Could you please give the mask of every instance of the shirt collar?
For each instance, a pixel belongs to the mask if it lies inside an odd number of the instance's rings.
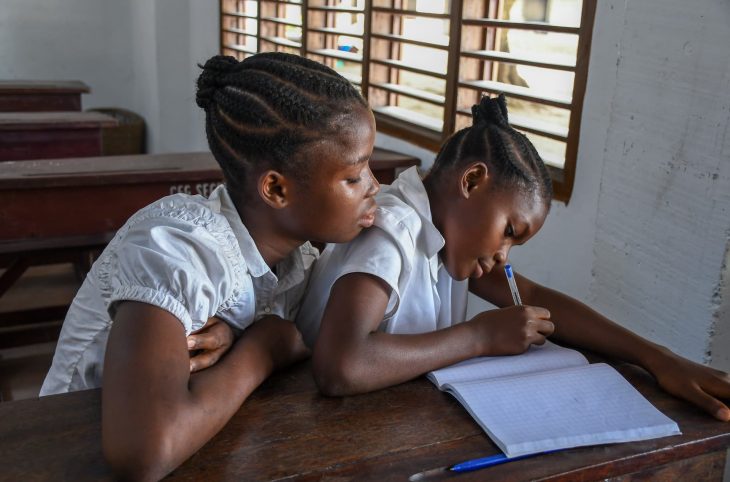
[[[219,186],[211,195],[209,199],[219,201],[222,214],[226,217],[239,244],[240,249],[250,275],[257,278],[268,275],[275,281],[281,280],[278,290],[283,291],[303,281],[306,269],[311,265],[311,261],[303,259],[305,255],[309,255],[312,248],[308,242],[296,249],[292,253],[277,264],[278,278],[271,270],[260,253],[258,248],[246,227],[243,223],[225,186]]]
[[[397,190],[407,204],[413,208],[422,220],[422,230],[419,236],[419,242],[425,254],[430,258],[435,257],[445,244],[445,240],[440,232],[435,226],[432,221],[429,199],[424,184],[415,165],[401,173],[391,186]]]

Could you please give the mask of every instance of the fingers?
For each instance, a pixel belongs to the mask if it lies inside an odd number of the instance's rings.
[[[217,349],[219,350],[205,351],[195,356],[190,359],[190,372],[193,373],[208,368],[212,366],[219,360],[221,356],[225,351],[224,349]]]
[[[727,422],[730,421],[730,410],[726,405],[705,392],[697,386],[696,388],[685,395],[686,399],[695,404],[719,420]]]
[[[536,306],[524,306],[524,308],[531,318],[537,318],[545,320],[549,320],[551,318],[551,314],[549,310],[545,308]]]
[[[188,350],[216,350],[222,346],[222,340],[215,333],[209,332],[198,333],[187,337],[187,342]]]
[[[535,321],[536,331],[546,337],[552,335],[555,329],[555,326],[553,322],[549,320],[540,319]]]

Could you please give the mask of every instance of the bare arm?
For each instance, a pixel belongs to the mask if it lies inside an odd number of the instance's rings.
[[[730,375],[687,360],[658,345],[643,338],[615,323],[577,300],[557,291],[542,286],[516,273],[516,279],[523,301],[532,305],[546,307],[550,312],[555,326],[554,339],[613,358],[636,364],[651,372],[663,388],[674,395],[694,403],[720,420],[730,421],[730,409],[717,398],[730,398]],[[512,303],[504,273],[498,265],[490,274],[470,281],[471,291],[498,306],[506,306]]]
[[[109,338],[106,352],[102,393],[102,441],[104,454],[119,476],[141,480],[158,480],[184,461],[221,429],[248,396],[273,370],[303,357],[306,351],[299,335],[292,323],[273,317],[258,322],[249,327],[223,358],[212,367],[192,375],[185,334],[180,321],[160,308],[138,302],[124,302],[119,305]]]
[[[386,311],[390,289],[381,279],[366,274],[354,273],[342,277],[334,284],[322,321],[313,356],[314,376],[321,390],[327,395],[345,395],[376,390],[412,379],[429,371],[479,355],[508,353],[505,345],[508,338],[515,353],[523,351],[532,343],[544,343],[544,336],[552,331],[552,324],[546,319],[550,315],[543,309],[521,307],[482,314],[471,321],[433,332],[413,335],[390,334],[377,331]]]

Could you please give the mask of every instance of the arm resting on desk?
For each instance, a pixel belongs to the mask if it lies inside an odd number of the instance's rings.
[[[171,471],[199,449],[222,428],[249,395],[272,371],[302,358],[306,353],[301,337],[292,323],[273,316],[256,322],[243,333],[230,350],[215,366],[192,375],[184,330],[179,320],[166,311],[147,304],[128,301],[119,304],[107,345],[102,392],[102,440],[104,455],[119,476],[139,480],[157,480]]]
[[[482,314],[470,321],[439,330],[420,334],[394,334],[378,331],[386,310],[390,289],[384,281],[372,275],[361,273],[350,273],[339,278],[333,286],[323,317],[313,356],[313,373],[320,390],[327,395],[341,396],[377,390],[413,379],[432,370],[477,356],[521,353],[532,343],[544,343],[545,335],[552,333],[552,323],[544,317],[549,316],[545,310],[528,307],[516,307]]]
[[[629,362],[643,367],[655,377],[662,388],[673,395],[693,403],[720,420],[730,421],[730,409],[718,399],[730,397],[730,375],[696,363],[676,355],[669,350],[641,337],[603,316],[577,300],[557,291],[550,289],[515,273],[520,293],[525,304],[544,307],[550,311],[555,327],[554,338],[582,349],[587,349],[611,358]],[[484,299],[500,307],[510,305],[513,301],[502,271],[495,269],[484,277],[470,280],[470,290]]]

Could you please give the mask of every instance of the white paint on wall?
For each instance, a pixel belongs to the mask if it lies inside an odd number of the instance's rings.
[[[659,5],[654,2],[627,2],[621,38],[618,74],[612,102],[610,126],[606,141],[597,216],[591,296],[599,310],[627,325],[633,330],[697,361],[709,362],[711,358],[710,341],[716,322],[717,301],[713,299],[720,282],[730,223],[730,137],[726,136],[730,110],[730,60],[728,56],[730,11],[726,3],[710,0],[689,3],[679,0],[664,1]]]
[[[720,283],[713,297],[717,307],[715,314],[715,321],[710,342],[710,349],[711,365],[716,368],[730,373],[730,231],[726,241],[725,256]],[[730,465],[728,469],[730,472]]]
[[[23,79],[54,80],[81,80],[91,87],[92,92],[81,97],[83,108],[130,105],[134,75],[132,64],[132,33],[130,29],[131,11],[129,2],[114,0],[3,0],[0,9],[0,79],[15,80]]]
[[[38,0],[4,0],[0,17],[0,79],[15,79],[83,80],[93,91],[82,97],[83,108],[100,107],[117,107],[131,110],[143,116],[147,124],[148,149],[151,153],[207,149],[201,111],[194,103],[195,81],[200,70],[195,66],[218,52],[218,37],[217,33],[218,3],[198,0],[86,0],[42,1]]]

